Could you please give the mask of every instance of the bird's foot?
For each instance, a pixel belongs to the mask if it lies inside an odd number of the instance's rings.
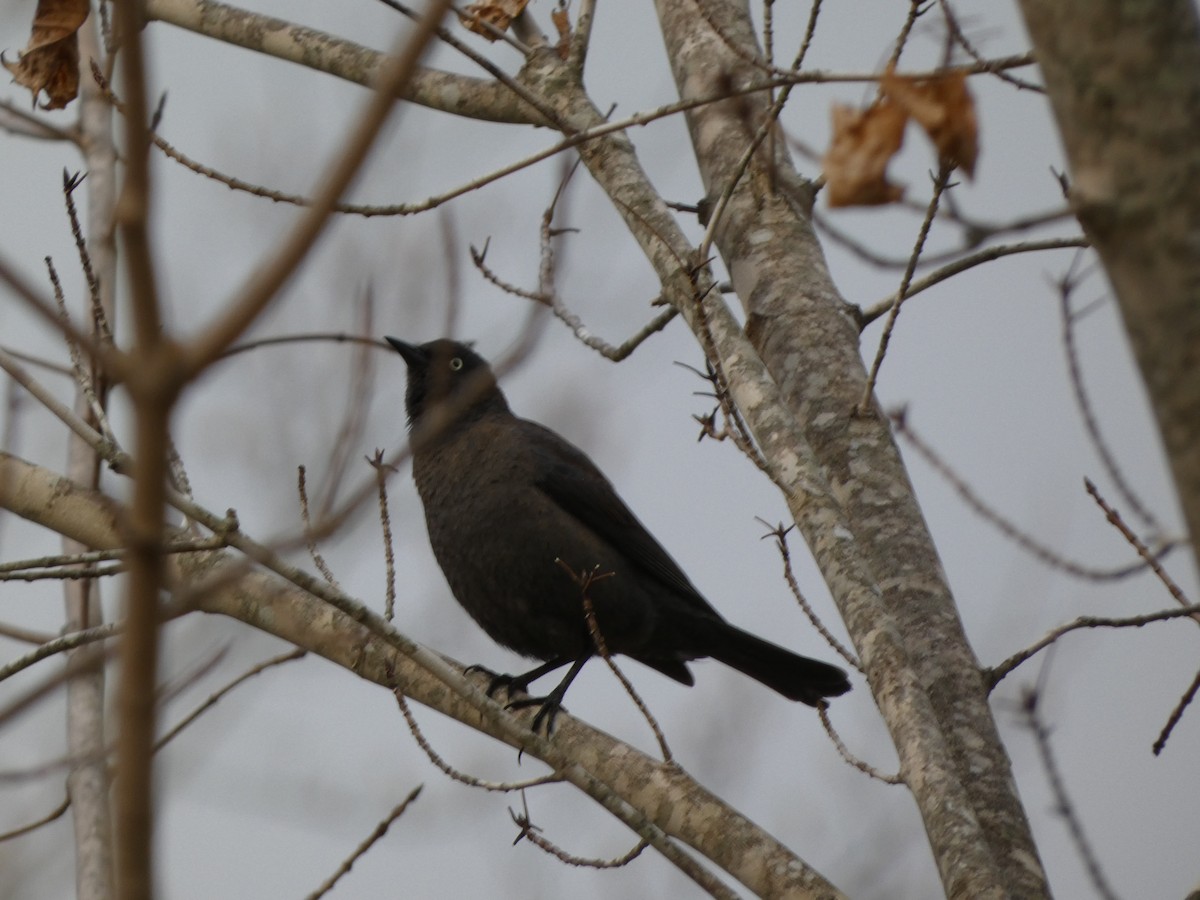
[[[531,723],[531,730],[536,734],[544,721],[546,726],[545,733],[548,738],[553,730],[555,720],[559,712],[563,710],[561,699],[553,694],[542,697],[525,697],[510,701],[506,705],[506,709],[512,710],[538,706],[539,708]]]
[[[475,672],[484,672],[492,677],[487,691],[489,698],[503,686],[506,690],[507,703],[506,709],[512,710],[536,706],[540,707],[532,720],[531,730],[536,733],[544,721],[546,725],[546,737],[550,735],[557,715],[563,709],[562,702],[568,687],[587,661],[587,656],[579,659],[555,658],[520,676],[499,675],[481,666],[472,666],[465,670],[466,675]],[[547,696],[513,698],[514,693],[527,694],[530,683],[564,665],[571,662],[571,668],[558,686]]]
[[[490,679],[486,692],[489,697],[494,697],[497,691],[504,687],[506,697],[510,698],[516,693],[527,693],[529,683],[532,679],[525,676],[517,676],[497,673],[481,665],[472,665],[463,670],[465,675],[469,676],[476,673],[486,674]]]

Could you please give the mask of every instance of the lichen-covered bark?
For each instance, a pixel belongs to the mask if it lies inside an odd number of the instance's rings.
[[[292,62],[368,87],[377,79],[386,61],[386,54],[317,30],[209,0],[145,0],[146,20],[164,22],[254,51]],[[425,68],[420,68],[405,89],[403,98],[429,108],[484,121],[527,124],[545,124],[542,116],[526,104],[507,87],[499,82]]]
[[[901,772],[918,803],[948,896],[966,898],[1045,895],[1045,878],[991,713],[980,668],[965,636],[942,569],[887,424],[877,412],[857,418],[853,412],[866,384],[856,329],[830,277],[800,192],[781,189],[802,183],[778,141],[773,173],[767,170],[765,151],[756,156],[732,197],[715,238],[747,315],[748,333],[820,463],[850,529],[844,534],[813,519],[808,498],[789,497],[792,509],[815,554],[866,667],[873,692],[901,756]],[[757,75],[743,57],[759,53],[746,6],[734,0],[706,0],[702,17],[687,5],[660,0],[657,8],[682,98],[705,94],[723,80],[737,85]],[[687,115],[694,147],[710,199],[724,191],[767,108],[763,97],[697,108]],[[848,589],[843,547],[847,541],[876,581],[877,593]],[[749,416],[757,440],[768,447],[773,439]]]

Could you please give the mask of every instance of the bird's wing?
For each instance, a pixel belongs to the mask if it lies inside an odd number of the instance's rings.
[[[537,457],[535,484],[562,509],[587,527],[645,572],[664,585],[697,611],[719,616],[691,583],[682,570],[620,498],[608,480],[585,454],[556,433],[534,422],[523,420],[522,425]]]

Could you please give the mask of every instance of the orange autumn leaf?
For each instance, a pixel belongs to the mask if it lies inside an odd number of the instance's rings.
[[[79,80],[79,58],[77,32],[89,13],[89,0],[39,0],[32,25],[29,43],[19,54],[16,63],[10,62],[0,54],[0,61],[12,74],[15,82],[31,90],[35,106],[42,91],[48,95],[43,107],[47,109],[63,108],[77,96]]]
[[[460,21],[467,29],[492,41],[497,39],[496,34],[483,23],[489,24],[501,32],[507,30],[512,21],[523,11],[529,0],[482,0],[467,6],[459,15]]]
[[[885,74],[881,83],[882,92],[907,111],[909,115],[921,125],[935,145],[942,160],[960,167],[972,178],[978,156],[978,126],[973,99],[966,85],[966,72],[961,69],[947,71],[932,78],[916,79],[896,75],[890,71]]]
[[[865,110],[835,104],[832,110],[833,134],[823,165],[828,201],[831,207],[859,205],[880,205],[898,201],[903,195],[904,189],[887,181],[886,169],[892,157],[902,145],[908,113],[884,97]]]

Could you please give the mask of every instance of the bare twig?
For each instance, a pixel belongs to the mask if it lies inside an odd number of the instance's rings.
[[[477,53],[458,39],[446,28],[438,28],[435,32],[439,40],[451,47],[480,67],[540,114],[545,120],[559,130],[566,131],[570,130],[555,110],[540,97],[519,81],[508,74],[485,57]],[[419,20],[419,15],[405,5],[394,0],[379,0],[386,5],[414,21]],[[494,29],[500,38],[512,44],[524,57],[529,57],[531,52],[530,48],[520,43],[510,34]],[[492,24],[477,18],[475,20],[493,28]]]
[[[956,260],[919,279],[912,281],[905,293],[905,301],[916,295],[971,268],[1006,256],[1023,253],[1060,249],[1081,248],[1089,246],[1088,238],[1080,236],[1072,238],[1055,238],[994,246]],[[861,320],[863,325],[869,324],[894,307],[900,294],[894,293],[888,297],[862,312]]]
[[[306,467],[302,465],[298,467],[297,487],[302,520],[307,537],[307,547],[309,555],[317,569],[333,589],[340,591],[341,588],[316,546],[316,539],[311,532],[311,518],[306,486]]]
[[[618,868],[627,865],[639,856],[650,845],[644,840],[640,840],[631,850],[619,857],[606,859],[580,857],[569,853],[541,835],[541,829],[532,823],[524,793],[522,791],[522,812],[518,813],[509,808],[510,817],[520,830],[513,842],[514,846],[521,841],[526,840],[568,865],[579,867],[602,869]]]
[[[579,316],[567,307],[556,293],[548,295],[541,292],[528,291],[501,278],[486,263],[487,247],[486,243],[483,249],[470,248],[472,260],[485,279],[504,291],[550,308],[554,315],[570,328],[577,339],[609,360],[619,362],[631,355],[647,338],[665,328],[679,313],[673,306],[661,312],[629,338],[619,345],[612,345],[591,331]]]
[[[40,645],[32,651],[0,667],[0,683],[39,662],[61,653],[111,638],[121,632],[122,626],[118,623],[106,623],[58,637]]]
[[[887,318],[857,409],[858,415],[867,416],[871,408],[875,384],[889,345],[891,336],[920,258],[943,193],[950,185],[950,179],[953,169],[951,164],[943,163],[934,181],[934,188],[911,255]],[[915,10],[923,0],[914,0],[910,13],[910,24],[915,15]],[[897,57],[901,48],[897,45]]]
[[[1110,617],[1082,616],[1053,629],[1035,643],[1019,651],[984,673],[990,690],[1020,665],[1071,631],[1087,628],[1139,628],[1150,623],[1200,615],[1200,604],[1128,617]]]
[[[80,137],[77,130],[61,128],[24,109],[18,104],[5,100],[0,100],[0,128],[16,136],[49,141],[65,141],[78,144]]]
[[[99,651],[76,656],[70,659],[64,669],[55,673],[0,708],[0,725],[6,725],[30,709],[73,677],[81,672],[93,670],[104,665],[109,658],[109,654]]]
[[[711,418],[706,429],[701,435],[718,439],[727,436],[755,466],[779,486],[779,480],[758,448],[731,394],[729,381],[713,337],[705,304],[707,296],[699,296],[695,300],[699,338],[706,357],[707,374],[698,373],[712,384],[714,397],[725,420],[725,428],[719,432],[712,427]],[[706,424],[705,420],[699,419],[702,425]]]
[[[38,819],[6,832],[0,832],[0,843],[32,832],[53,822],[62,817],[70,807],[71,802],[68,794],[55,809]]]
[[[350,334],[343,332],[309,332],[253,339],[233,346],[223,353],[221,358],[225,359],[263,347],[285,345],[295,343],[322,342],[364,344],[373,346],[380,349],[390,349],[384,342],[375,337]]]
[[[947,0],[937,0],[940,6],[951,36],[956,43],[977,63],[987,62],[982,54],[966,36],[961,27],[956,16]],[[1044,94],[1045,90],[1042,86],[1011,75],[1004,71],[998,71],[993,73],[999,78],[1020,90],[1029,90]]]
[[[845,762],[874,779],[893,785],[903,784],[904,780],[900,774],[887,775],[881,772],[873,766],[851,753],[842,741],[832,724],[828,711],[828,704],[822,701],[817,707],[818,714],[825,730]]]
[[[363,344],[355,344],[345,413],[333,440],[318,509],[318,518],[323,518],[333,506],[339,489],[352,459],[356,458],[366,424],[366,415],[375,374],[375,357],[370,346]],[[360,297],[358,331],[364,335],[374,333],[375,312],[374,295],[369,287],[359,293]]]
[[[379,516],[385,556],[385,604],[384,619],[390,622],[394,620],[395,608],[396,588],[394,544],[388,504],[387,479],[389,471],[394,471],[384,463],[384,450],[376,449],[373,458],[366,458],[375,471],[378,493]]]
[[[1076,405],[1088,435],[1104,469],[1124,503],[1148,528],[1157,533],[1161,527],[1155,517],[1140,499],[1124,475],[1102,433],[1083,380],[1075,339],[1075,324],[1076,318],[1071,309],[1071,297],[1078,283],[1077,266],[1083,254],[1077,253],[1072,263],[1057,283],[1060,299],[1063,347],[1067,359],[1069,380],[1075,396]]]
[[[541,785],[562,782],[562,777],[556,774],[551,774],[518,782],[490,782],[467,774],[447,763],[433,748],[419,727],[404,695],[398,688],[393,691],[399,707],[414,738],[430,760],[436,767],[454,781],[490,792],[514,792]]]
[[[107,437],[111,437],[112,432],[100,398],[103,388],[98,392],[95,388],[92,373],[86,365],[78,346],[68,339],[67,344],[74,379],[79,390],[82,395],[80,404],[81,410],[85,409],[95,422],[98,430]],[[69,323],[69,315],[60,281],[51,257],[46,257],[45,261],[55,300],[63,324]]]
[[[1183,590],[1167,573],[1156,556],[1126,525],[1118,512],[1106,502],[1093,482],[1085,477],[1085,489],[1105,514],[1106,520],[1115,527],[1130,544],[1175,600],[1182,606],[1187,606],[1189,602]]]
[[[1032,538],[985,503],[909,425],[904,410],[897,410],[889,414],[895,429],[955,491],[969,508],[1024,550],[1047,565],[1079,578],[1094,581],[1120,580],[1145,570],[1148,564],[1143,560],[1117,569],[1104,569],[1082,565],[1067,558]],[[1159,553],[1166,553],[1175,544],[1164,544]]]
[[[600,572],[598,567],[588,570],[576,572],[562,559],[555,559],[556,563],[572,580],[580,588],[583,612],[591,638],[598,654],[621,684],[626,692],[649,725],[659,745],[664,762],[671,762],[673,757],[664,735],[656,719],[628,679],[612,659],[596,616],[590,593],[591,585],[615,576],[614,572]]]
[[[129,458],[109,439],[95,430],[69,407],[58,400],[56,396],[30,375],[7,351],[0,349],[0,368],[32,395],[51,413],[116,469],[127,469]]]
[[[97,567],[87,566],[80,568],[62,568],[51,571],[6,573],[0,574],[0,581],[34,582],[38,581],[57,580],[65,583],[87,581],[121,574],[126,570],[120,565],[104,567]]]
[[[1023,699],[1022,705],[1026,723],[1032,734],[1054,797],[1057,811],[1065,822],[1095,890],[1104,900],[1116,900],[1116,896],[1105,878],[1097,857],[1084,832],[1082,824],[1068,793],[1053,752],[1050,730],[1042,721],[1039,712],[1039,692],[1035,689],[1029,689]]]
[[[894,69],[898,63],[916,22],[930,7],[926,0],[909,0],[909,9],[905,21],[897,38],[887,68]]]
[[[221,699],[253,677],[270,668],[303,658],[307,652],[303,649],[296,649],[267,660],[252,667],[212,694],[156,741],[154,748],[155,752],[159,751],[202,715],[217,704]]]
[[[61,332],[80,345],[88,348],[89,352],[105,356],[99,347],[71,321],[64,322],[54,303],[49,300],[21,274],[17,268],[0,255],[0,281],[8,286],[20,301],[57,331]]]
[[[110,560],[123,560],[127,553],[125,547],[111,550],[89,551],[39,557],[0,563],[0,574],[39,569],[51,569],[70,566],[82,566]],[[206,538],[170,542],[164,546],[164,552],[170,554],[194,552],[217,549],[227,545],[224,535],[217,534]]]
[[[1193,701],[1200,688],[1200,672],[1199,670],[1193,680],[1182,696],[1169,716],[1167,721],[1151,748],[1156,756],[1161,754],[1175,727],[1181,720],[1184,713]]]
[[[758,521],[767,526],[771,530],[762,538],[773,537],[784,565],[784,576],[791,591],[809,621],[830,646],[837,653],[852,667],[861,673],[864,671],[862,664],[824,625],[813,609],[800,589],[792,568],[790,554],[786,541],[786,535],[794,526],[785,527],[781,524],[773,527],[759,517]]]
[[[314,892],[308,896],[308,900],[317,900],[329,893],[340,879],[351,870],[354,863],[360,858],[379,840],[384,836],[392,823],[398,819],[417,798],[423,789],[423,785],[418,785],[378,824],[372,834],[365,839],[341,865],[335,873]]]
[[[28,629],[8,623],[0,622],[0,635],[15,641],[36,645],[43,644],[54,639],[54,634]]]

